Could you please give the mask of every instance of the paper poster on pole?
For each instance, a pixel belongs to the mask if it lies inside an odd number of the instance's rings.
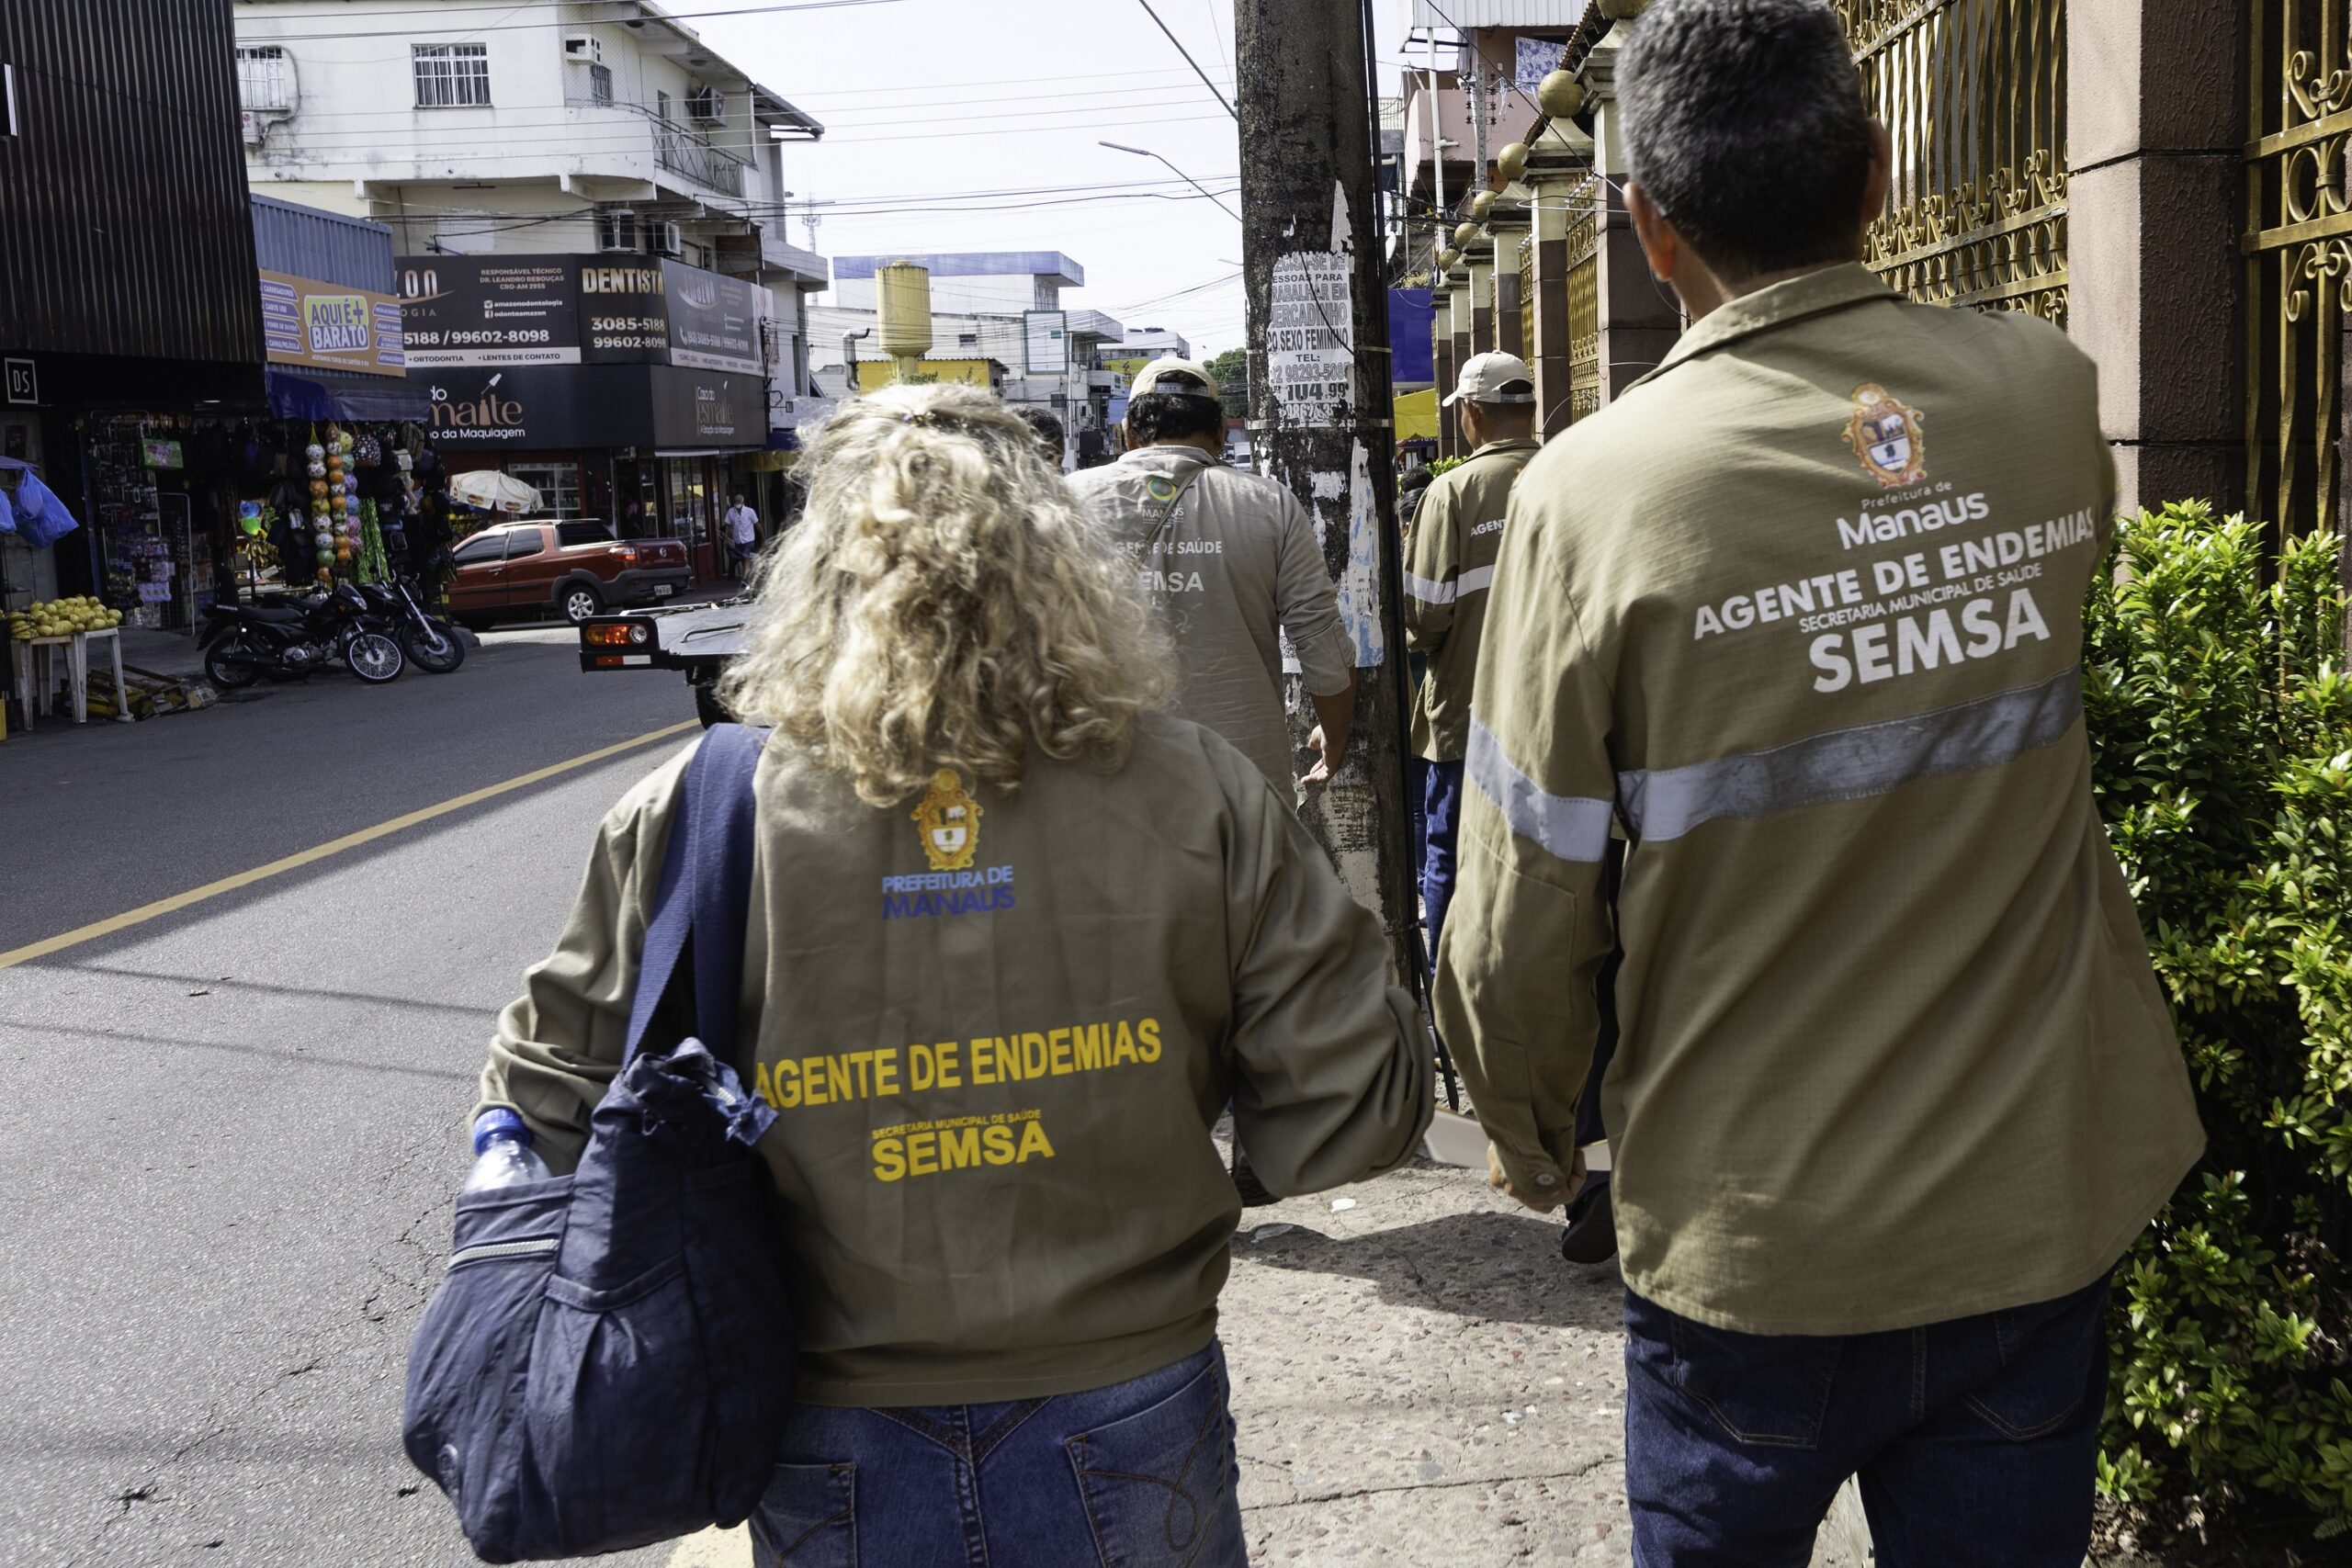
[[[1272,272],[1267,336],[1267,373],[1283,423],[1311,427],[1335,425],[1350,400],[1353,346],[1351,256],[1343,250],[1291,253],[1276,258]]]

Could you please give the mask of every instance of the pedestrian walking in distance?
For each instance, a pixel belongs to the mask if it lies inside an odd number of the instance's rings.
[[[835,414],[805,460],[809,505],[766,570],[747,649],[723,682],[728,708],[774,730],[761,761],[738,1065],[780,1118],[756,1147],[772,1173],[795,1317],[773,1352],[797,1356],[797,1397],[771,1488],[752,1521],[755,1562],[1080,1563],[1169,1560],[1223,1568],[1246,1561],[1227,1377],[1214,1317],[1239,1209],[1210,1134],[1227,1102],[1263,1180],[1287,1195],[1357,1180],[1408,1162],[1430,1120],[1432,1062],[1412,999],[1385,984],[1385,941],[1253,761],[1214,731],[1165,712],[1170,653],[1124,558],[1041,457],[1033,431],[985,389],[945,385],[884,389]],[[681,757],[630,791],[605,819],[562,941],[498,1023],[481,1109],[517,1112],[551,1168],[568,1170],[627,1037],[635,975],[685,765]]]
[[[1222,735],[1241,749],[1287,798],[1295,773],[1283,699],[1281,638],[1287,634],[1319,721],[1309,742],[1319,757],[1298,783],[1319,786],[1341,765],[1350,741],[1356,653],[1308,519],[1297,499],[1279,484],[1228,468],[1222,460],[1226,420],[1214,377],[1197,363],[1167,356],[1145,367],[1134,378],[1125,428],[1129,448],[1117,462],[1071,475],[1070,485],[1099,522],[1132,558],[1140,581],[1174,638],[1182,680],[1176,711]]]
[[[756,556],[760,535],[760,522],[757,513],[748,505],[741,492],[731,496],[732,504],[722,519],[728,530],[731,554],[732,573],[738,581],[748,581]]]
[[[1908,303],[1859,265],[1891,174],[1888,135],[1870,119],[1837,12],[1818,0],[1655,0],[1622,50],[1616,74],[1634,231],[1694,322],[1653,374],[1546,446],[1518,479],[1487,611],[1467,744],[1461,872],[1438,958],[1436,1010],[1492,1144],[1498,1185],[1540,1210],[1573,1190],[1576,1104],[1596,1031],[1595,976],[1611,949],[1600,884],[1616,812],[1630,840],[1619,901],[1621,1039],[1604,1085],[1628,1328],[1627,1487],[1640,1562],[1804,1565],[1835,1490],[1857,1474],[1881,1564],[2080,1568],[2089,1538],[2110,1269],[2200,1155],[2202,1137],[2172,1023],[2094,803],[2082,709],[2080,605],[2109,539],[2117,494],[2089,359],[2040,320]]]
[[[1011,405],[1015,415],[1030,427],[1034,434],[1045,460],[1058,472],[1063,468],[1067,442],[1066,429],[1061,420],[1046,410],[1033,404]]]
[[[1427,661],[1411,710],[1410,737],[1414,754],[1425,763],[1423,853],[1419,873],[1426,928],[1434,952],[1453,886],[1464,754],[1481,634],[1513,484],[1540,448],[1533,436],[1535,394],[1532,372],[1522,358],[1492,351],[1470,357],[1443,404],[1455,409],[1471,453],[1461,464],[1429,482],[1413,511],[1404,604],[1407,647]]]

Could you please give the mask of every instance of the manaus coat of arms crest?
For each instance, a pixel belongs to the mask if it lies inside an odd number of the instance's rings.
[[[1897,400],[1886,389],[1876,383],[1863,383],[1851,393],[1852,411],[1844,435],[1863,467],[1883,490],[1917,483],[1926,476],[1922,412]]]
[[[952,768],[935,770],[930,789],[911,815],[933,872],[963,870],[970,867],[977,853],[981,807],[964,788],[960,776]]]

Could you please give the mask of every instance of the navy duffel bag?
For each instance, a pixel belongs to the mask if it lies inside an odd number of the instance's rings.
[[[752,781],[763,735],[729,725],[711,729],[689,764],[646,941],[623,1067],[594,1115],[590,1137],[574,1175],[459,1197],[450,1266],[418,1325],[408,1361],[403,1443],[413,1462],[447,1493],[474,1552],[490,1563],[607,1553],[746,1519],[770,1480],[790,1398],[789,1317],[779,1247],[769,1215],[769,1174],[752,1148],[776,1115],[742,1084],[731,1063],[753,838]],[[662,1004],[689,952],[695,1036],[666,1049],[646,1038],[684,998]]]

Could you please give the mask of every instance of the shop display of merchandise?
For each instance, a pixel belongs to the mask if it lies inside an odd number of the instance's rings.
[[[356,575],[360,582],[373,584],[389,581],[392,575],[387,558],[375,502],[370,501],[362,503],[362,541]]]
[[[122,625],[124,615],[88,595],[52,601],[36,602],[7,617],[10,637],[18,641],[64,637],[78,633],[108,629]]]

